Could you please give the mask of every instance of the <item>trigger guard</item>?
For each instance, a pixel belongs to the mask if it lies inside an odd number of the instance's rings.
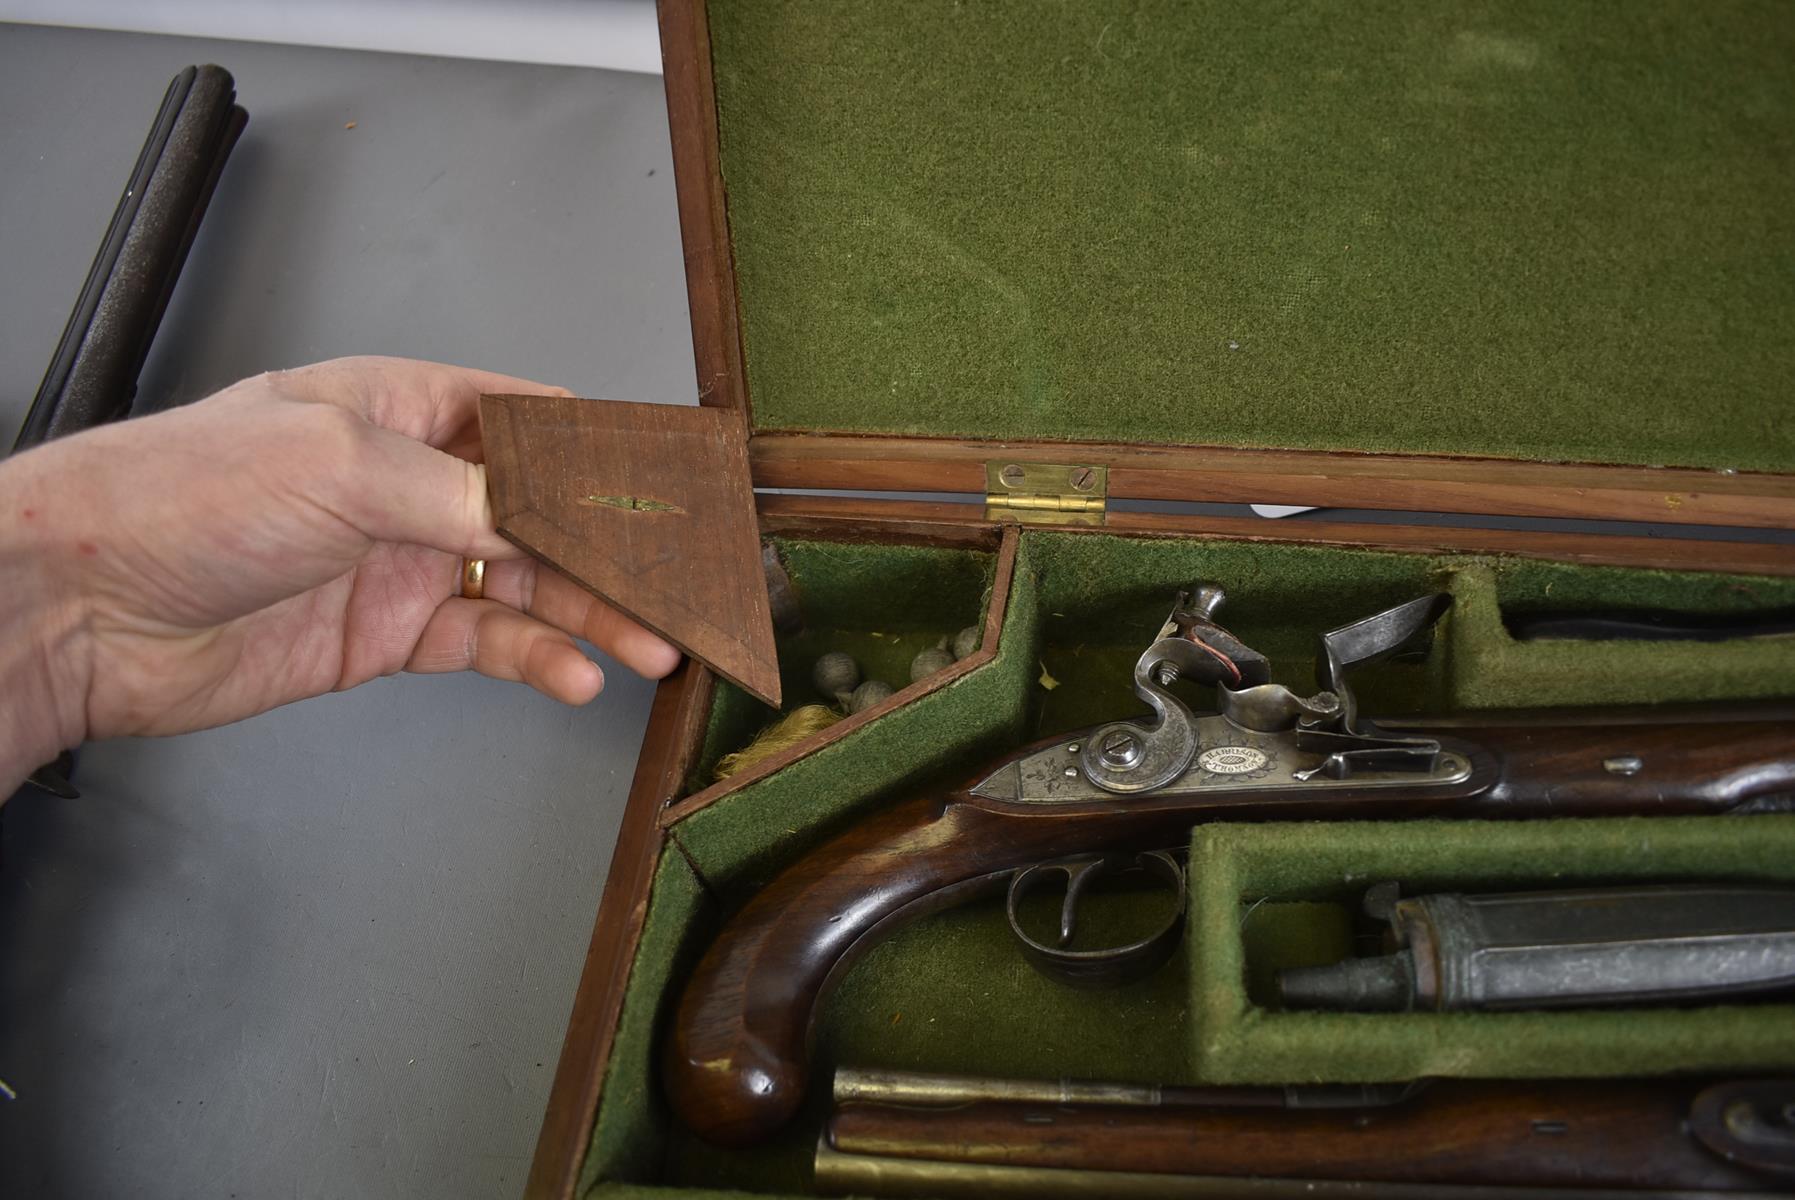
[[[1178,949],[1185,923],[1187,887],[1184,869],[1169,851],[1151,851],[1136,855],[1132,863],[1150,870],[1175,890],[1175,906],[1164,926],[1134,942],[1115,947],[1079,951],[1046,944],[1030,936],[1019,921],[1018,906],[1044,873],[1061,872],[1068,878],[1068,893],[1061,915],[1061,937],[1070,940],[1076,901],[1090,881],[1098,876],[1130,865],[1126,856],[1090,857],[1035,864],[1014,873],[1009,887],[1006,905],[1007,922],[1031,965],[1044,976],[1067,986],[1086,988],[1118,986],[1137,981],[1165,964]]]

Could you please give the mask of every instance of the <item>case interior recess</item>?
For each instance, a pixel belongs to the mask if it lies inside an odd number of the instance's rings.
[[[1348,7],[1145,0],[1043,9],[1031,0],[918,0],[874,6],[801,0],[711,0],[708,11],[722,170],[753,420],[757,429],[1388,452],[1795,472],[1795,424],[1787,420],[1795,351],[1795,75],[1795,9],[1740,0],[1631,4],[1623,21],[1603,7],[1538,0],[1466,7],[1387,0]]]
[[[815,690],[811,672],[817,659],[829,651],[845,651],[853,656],[866,678],[888,682],[896,691],[909,683],[911,663],[916,654],[969,625],[982,624],[993,578],[994,555],[987,551],[885,543],[874,546],[793,538],[772,539],[780,562],[802,602],[803,628],[777,638],[785,712],[804,705],[835,703]],[[776,714],[736,686],[724,682],[711,711],[704,741],[687,783],[688,793],[712,784],[718,759],[746,745]]]
[[[1215,1083],[1272,1079],[1367,1082],[1435,1077],[1526,1078],[1602,1075],[1648,1075],[1701,1070],[1757,1072],[1795,1067],[1795,1006],[1750,1001],[1701,1006],[1543,1012],[1374,1014],[1270,1011],[1262,1001],[1273,968],[1336,961],[1352,952],[1339,939],[1367,885],[1396,879],[1408,896],[1430,892],[1505,892],[1659,882],[1795,883],[1795,815],[1515,822],[1447,821],[1209,825],[1192,832],[1190,945],[1192,1017],[1188,1023],[1193,1074]]]
[[[681,983],[724,919],[777,871],[876,806],[936,785],[960,783],[986,760],[1034,738],[1144,711],[1127,686],[1127,672],[1181,589],[1205,579],[1228,589],[1222,621],[1272,658],[1279,681],[1310,686],[1318,632],[1432,589],[1450,589],[1456,600],[1424,661],[1389,663],[1355,677],[1368,712],[1381,715],[1549,704],[1596,705],[1795,696],[1795,636],[1717,644],[1514,642],[1503,624],[1503,610],[1660,608],[1697,613],[1767,614],[1795,609],[1795,579],[1553,564],[1515,558],[1426,555],[1281,544],[1023,531],[995,659],[772,774],[744,785],[678,820],[659,859],[580,1187],[593,1195],[670,1194],[713,1187],[804,1195],[827,1088],[815,1084],[811,1106],[778,1142],[746,1153],[713,1150],[678,1128],[657,1088],[659,1042]],[[1293,1082],[1290,1057],[1192,1053],[1217,1013],[1190,998],[1215,959],[1183,953],[1150,980],[1111,992],[1075,992],[1036,976],[1009,941],[998,906],[982,905],[937,914],[899,932],[858,962],[828,1002],[818,1032],[813,1079],[837,1063],[1048,1078],[1074,1076],[1155,1082],[1201,1081],[1223,1061],[1230,1081]],[[914,596],[977,597],[985,567],[961,549],[819,542],[782,544],[801,593],[830,615],[816,629],[893,629],[893,577],[906,576]],[[1534,822],[1533,877],[1600,873],[1599,848],[1630,854],[1672,821]],[[1762,869],[1774,817],[1715,818],[1696,867],[1722,875]],[[1403,828],[1340,822],[1277,834],[1340,848],[1324,862],[1353,870],[1351,850],[1390,845],[1374,862],[1390,869]],[[1427,870],[1437,879],[1497,878],[1487,838],[1433,836]],[[768,712],[746,722],[723,685],[711,713],[713,742],[734,722],[750,732]],[[1335,1076],[1359,1076],[1384,1035],[1371,1024]],[[1591,1075],[1642,1064],[1597,1048],[1578,1068]],[[1704,1032],[1681,1062],[1726,1048]],[[1385,1062],[1406,1063],[1391,1032]],[[1330,1073],[1319,1062],[1303,1069],[1303,1079]],[[1572,824],[1604,827],[1570,839]],[[1284,922],[1293,939],[1312,923]],[[1240,891],[1224,901],[1233,921]]]

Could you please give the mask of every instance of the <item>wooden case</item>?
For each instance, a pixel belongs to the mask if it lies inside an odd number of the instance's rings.
[[[660,26],[701,405],[739,413],[754,485],[759,488],[981,493],[992,460],[1106,464],[1111,498],[1326,505],[1528,516],[1570,516],[1781,529],[1795,527],[1795,480],[1789,476],[1666,468],[1508,462],[1488,459],[1141,445],[1031,443],[754,432],[742,348],[704,0],[660,0]],[[686,795],[719,678],[704,662],[689,661],[659,685],[535,1153],[527,1195],[566,1198],[576,1194],[656,867],[671,824],[983,665],[994,653],[1019,535],[1015,524],[990,520],[983,505],[761,493],[755,500],[762,535],[979,548],[995,555],[997,577],[980,651],[940,677],[910,686],[873,710],[850,719],[732,780]],[[1786,544],[1746,541],[1680,541],[1577,533],[1308,521],[1293,526],[1255,519],[1112,510],[1100,532],[1150,538],[1303,543],[1413,553],[1512,555],[1564,563],[1795,576],[1795,556]]]

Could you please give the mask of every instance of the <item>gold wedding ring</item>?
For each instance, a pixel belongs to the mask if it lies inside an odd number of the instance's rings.
[[[470,599],[482,599],[484,595],[484,578],[487,562],[483,559],[471,559],[463,559],[460,592],[462,597]]]

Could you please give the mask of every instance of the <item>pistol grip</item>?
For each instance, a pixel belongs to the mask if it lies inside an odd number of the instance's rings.
[[[693,1132],[718,1145],[743,1146],[759,1142],[783,1126],[801,1107],[807,1083],[809,1040],[814,1013],[835,981],[866,951],[907,921],[1003,888],[1014,869],[1064,854],[1066,842],[1096,848],[1130,843],[1148,830],[1156,834],[1184,829],[1189,822],[1175,813],[1052,815],[1022,815],[988,809],[961,792],[946,797],[926,796],[897,805],[846,831],[787,869],[728,921],[687,982],[673,1020],[663,1061],[663,1081],[676,1114]]]
[[[907,909],[981,865],[963,865],[980,840],[957,836],[956,809],[926,796],[895,807],[854,828],[783,872],[728,922],[687,983],[673,1021],[664,1058],[664,1084],[675,1112],[695,1133],[719,1145],[740,1146],[759,1142],[795,1115],[805,1095],[811,1018],[833,978],[875,941],[873,930],[892,928]]]

